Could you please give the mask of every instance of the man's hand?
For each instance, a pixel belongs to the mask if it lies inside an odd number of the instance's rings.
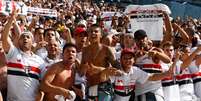
[[[81,92],[83,91],[73,86],[72,87],[72,88],[78,96],[82,99],[84,95],[84,92]]]
[[[71,91],[66,89],[64,90],[63,91],[63,95],[65,98],[66,99],[72,99],[73,97],[70,92]]]
[[[11,14],[11,16],[10,14],[11,19],[16,20],[17,14],[18,16],[19,9],[14,9]]]
[[[40,48],[45,47],[48,43],[46,41],[42,41],[37,44],[38,48]]]
[[[149,51],[148,54],[149,57],[154,57],[157,53],[157,51]]]
[[[115,76],[122,75],[122,72],[121,71],[116,69],[117,68],[109,67],[111,68],[106,68],[105,71],[104,69],[102,73],[103,73],[108,76]]]

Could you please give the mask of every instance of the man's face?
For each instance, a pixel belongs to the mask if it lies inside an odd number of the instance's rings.
[[[115,45],[120,42],[120,36],[116,35],[113,35],[112,37],[112,41],[111,45],[113,46],[117,46]]]
[[[190,49],[191,48],[187,47],[183,49],[181,53],[181,60],[185,60],[189,57],[190,53]]]
[[[91,43],[95,43],[100,42],[101,36],[101,32],[100,28],[98,28],[92,27],[92,28],[89,34],[89,40]]]
[[[137,40],[136,41],[137,46],[140,48],[147,48],[148,46],[148,39],[149,38],[145,37],[144,38]]]
[[[133,66],[134,62],[134,58],[132,54],[127,54],[129,53],[125,54],[121,57],[121,64],[123,67],[124,68],[129,69]]]
[[[44,40],[44,39],[43,35],[44,31],[43,29],[38,29],[40,30],[36,31],[35,35],[34,33],[34,38],[36,42],[40,42]]]
[[[87,35],[83,34],[85,33],[81,33],[75,36],[76,43],[78,46],[78,44],[82,46],[84,46],[86,43],[87,39]]]
[[[173,59],[174,53],[174,47],[172,46],[165,46],[167,47],[163,47],[165,48],[163,49],[165,54],[171,59]]]
[[[57,39],[56,38],[55,32],[50,30],[51,31],[48,31],[45,35],[45,41],[48,41],[46,42],[53,40]]]
[[[48,54],[57,55],[59,55],[60,52],[58,51],[60,51],[59,47],[60,49],[59,44],[56,40],[53,40],[49,42],[46,47],[48,52]]]
[[[32,36],[28,34],[23,34],[25,35],[21,35],[19,41],[18,40],[19,44],[19,47],[23,50],[31,50],[32,46],[33,40]]]
[[[74,47],[68,47],[64,49],[63,55],[63,59],[65,63],[67,63],[71,64],[75,62],[76,58],[76,48]]]

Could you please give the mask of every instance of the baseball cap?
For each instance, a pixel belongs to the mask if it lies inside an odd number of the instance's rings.
[[[79,27],[77,27],[74,32],[74,34],[75,36],[79,34],[83,34],[87,36],[87,32],[85,28]]]
[[[139,30],[137,30],[134,34],[134,39],[136,40],[140,40],[146,37],[147,37],[147,35],[145,31],[141,29]]]
[[[87,21],[86,20],[83,20],[79,21],[77,25],[80,26],[88,27],[87,26]]]
[[[133,50],[129,48],[124,48],[121,52],[121,57],[126,54],[132,54],[134,58],[135,55],[134,50]]]

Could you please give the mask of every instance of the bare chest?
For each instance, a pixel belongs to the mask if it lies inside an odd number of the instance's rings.
[[[58,86],[65,88],[68,88],[72,86],[74,82],[74,75],[72,71],[73,70],[65,70],[57,74],[53,83]]]

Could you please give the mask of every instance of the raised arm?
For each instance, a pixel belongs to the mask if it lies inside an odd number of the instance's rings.
[[[189,57],[185,59],[181,65],[181,70],[185,69],[185,68],[189,67],[189,66],[191,63],[195,58],[201,50],[201,45],[198,46],[198,47]]]
[[[180,54],[177,50],[176,52],[176,57],[173,63],[169,69],[168,71],[161,73],[152,74],[148,79],[148,80],[153,81],[161,80],[167,77],[173,76],[175,73],[176,62],[179,60]]]
[[[163,12],[164,17],[165,31],[164,29],[165,33],[164,31],[164,37],[162,41],[162,43],[165,43],[167,41],[172,41],[173,39],[172,35],[173,31],[172,25],[170,21],[169,16],[167,13]]]
[[[15,19],[13,22],[14,34],[15,36],[13,37],[15,37],[13,41],[13,43],[16,47],[18,42],[18,41],[20,34],[21,36],[21,31],[20,27],[16,21]]]
[[[172,24],[174,25],[176,29],[179,33],[181,36],[183,42],[189,42],[189,36],[188,35],[178,24],[174,23]]]
[[[2,45],[2,41],[0,41],[0,55],[1,59],[0,64],[0,68],[6,66],[6,59]]]
[[[31,31],[34,29],[36,24],[39,19],[39,17],[37,16],[35,17],[34,17],[28,27],[28,30]]]
[[[7,23],[4,28],[2,35],[2,40],[3,48],[6,53],[9,51],[11,45],[13,44],[10,38],[9,37],[9,33],[14,20],[15,20],[17,14],[17,10],[14,10],[11,15]]]

